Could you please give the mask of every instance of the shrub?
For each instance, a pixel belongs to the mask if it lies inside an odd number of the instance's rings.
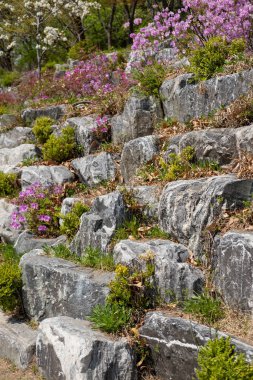
[[[95,326],[103,331],[110,333],[116,333],[124,327],[126,327],[129,322],[131,318],[131,309],[126,308],[118,304],[107,304],[104,306],[98,305],[92,310],[92,314],[90,319],[94,324]]]
[[[253,379],[253,367],[247,362],[244,354],[240,354],[235,351],[235,346],[231,345],[230,338],[226,338],[222,338],[218,339],[210,340],[205,346],[200,349],[198,356],[198,364],[199,368],[196,370],[197,380],[249,380]]]
[[[67,127],[62,130],[62,135],[58,136],[51,134],[49,138],[42,148],[43,156],[44,160],[51,160],[60,163],[69,159],[73,157],[76,153],[77,145],[75,139],[75,130],[71,127]]]
[[[16,174],[6,174],[0,171],[0,197],[13,196],[15,196],[18,188],[17,179],[17,178]]]
[[[76,202],[69,213],[65,215],[60,215],[60,216],[63,220],[63,222],[60,228],[61,233],[66,235],[70,238],[74,236],[78,230],[80,225],[80,218],[82,214],[88,211],[89,211],[89,207],[81,202]]]
[[[208,293],[203,293],[205,294],[197,295],[185,301],[183,308],[185,312],[190,313],[197,317],[204,323],[212,324],[216,322],[224,316],[224,313],[220,299],[215,299],[211,297]]]
[[[159,96],[159,90],[165,78],[166,74],[165,66],[156,62],[151,65],[147,65],[142,69],[134,70],[133,73],[133,78],[139,82],[139,86],[135,89],[145,95],[150,95]]]
[[[10,245],[0,244],[0,254],[3,261],[1,262],[0,267],[0,307],[5,311],[14,311],[16,307],[20,305],[21,299],[21,286],[22,288],[21,272],[19,268],[19,264],[20,256],[15,252],[14,248]]]
[[[54,123],[54,122],[51,118],[47,117],[40,117],[36,119],[36,120],[32,130],[37,140],[40,144],[44,144],[49,138],[53,131],[52,126]]]
[[[195,80],[206,80],[210,78],[215,74],[222,71],[224,65],[229,57],[234,60],[242,54],[245,50],[245,44],[243,40],[235,40],[228,44],[224,38],[218,37],[214,37],[207,41],[203,47],[200,47],[194,50],[190,57],[190,71],[194,73]]]
[[[12,213],[12,220],[11,227],[18,230],[22,225],[29,228],[30,231],[39,236],[49,237],[58,236],[59,232],[59,214],[62,198],[64,194],[63,189],[59,186],[51,186],[43,188],[39,182],[35,183],[19,193],[19,197],[16,201],[18,208],[17,212]]]
[[[81,259],[81,264],[85,266],[103,270],[112,271],[115,269],[115,266],[112,254],[105,254],[98,249],[91,247],[87,247],[89,248],[86,248],[84,256]]]

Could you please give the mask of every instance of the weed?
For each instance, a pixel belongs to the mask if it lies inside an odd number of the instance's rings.
[[[115,333],[122,329],[122,328],[127,326],[131,318],[131,309],[125,307],[118,304],[107,304],[104,306],[98,305],[92,310],[92,314],[89,320],[94,323],[95,327],[100,329],[103,331],[110,333]]]
[[[84,255],[80,260],[81,264],[85,266],[108,271],[113,271],[115,268],[115,266],[112,254],[105,254],[98,249],[93,247],[89,247],[85,249]]]
[[[197,295],[183,302],[183,308],[185,312],[192,314],[198,318],[204,323],[212,324],[216,322],[224,316],[224,310],[223,312],[222,302],[217,298],[215,299],[206,292],[203,294]]]
[[[144,95],[150,95],[159,96],[159,90],[166,76],[166,71],[165,66],[156,62],[151,65],[148,65],[142,69],[134,70],[133,73],[133,78],[139,82],[139,85],[135,87],[136,90]]]

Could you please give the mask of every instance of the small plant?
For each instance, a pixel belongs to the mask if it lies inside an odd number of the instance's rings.
[[[38,118],[37,118],[33,127],[32,130],[38,142],[38,143],[42,144],[46,143],[53,131],[52,126],[54,124],[54,120],[48,117],[40,117]]]
[[[111,133],[110,135],[111,129],[111,128],[108,117],[106,116],[98,116],[96,119],[96,121],[97,127],[93,129],[93,133],[94,137],[100,142],[103,143],[107,143],[110,141]]]
[[[5,311],[14,311],[21,303],[21,288],[22,286],[21,273],[19,265],[20,256],[17,255],[14,249],[11,245],[0,244],[0,255],[2,261],[0,265],[0,307]]]
[[[112,254],[105,254],[98,249],[91,247],[87,247],[85,251],[84,255],[80,260],[82,265],[89,267],[90,267],[103,270],[112,271],[115,269],[115,266]]]
[[[139,82],[139,86],[136,86],[137,91],[138,91],[145,95],[150,95],[159,96],[159,90],[165,78],[166,74],[165,66],[156,62],[151,65],[146,65],[143,69],[139,68],[133,72],[133,78]]]
[[[77,146],[75,138],[75,130],[71,127],[67,127],[62,130],[61,136],[56,136],[51,134],[49,138],[42,148],[43,156],[44,160],[51,160],[60,163],[67,160],[71,158],[76,155]]]
[[[114,236],[113,240],[116,241],[124,240],[129,238],[129,236],[131,236],[137,239],[138,239],[139,235],[139,231],[138,231],[141,226],[140,222],[136,216],[134,215],[131,219],[126,221],[123,225],[116,230]]]
[[[145,237],[156,239],[169,239],[170,237],[170,235],[159,228],[159,226],[153,226],[149,229],[148,229],[145,235],[147,236]]]
[[[253,366],[247,362],[244,354],[240,354],[235,351],[235,346],[231,344],[230,337],[226,338],[222,337],[223,338],[216,338],[213,340],[209,340],[205,346],[200,349],[198,356],[198,364],[199,368],[196,370],[197,380],[249,380],[253,379]]]
[[[142,270],[138,270],[121,265],[117,265],[115,272],[115,279],[109,284],[110,292],[106,301],[106,305],[94,309],[91,316],[91,319],[96,326],[108,332],[117,332],[127,325],[139,321],[141,317],[146,309],[155,307],[157,303],[158,297],[156,297],[157,291],[153,283],[154,269],[152,258],[143,258],[146,268]],[[118,314],[118,321],[117,326],[113,327],[113,321],[116,319]]]
[[[79,228],[80,224],[80,219],[83,213],[89,211],[89,207],[81,202],[76,202],[69,213],[65,215],[60,215],[60,216],[63,220],[63,222],[60,228],[61,233],[67,235],[68,238],[71,238],[75,235]]]
[[[18,187],[17,178],[16,174],[6,174],[0,171],[0,197],[2,197],[15,196],[17,192]]]
[[[200,47],[194,50],[190,57],[190,71],[194,73],[195,80],[206,80],[211,78],[215,74],[222,71],[223,68],[227,61],[231,60],[240,59],[241,55],[245,50],[245,43],[242,39],[240,40],[235,40],[228,44],[224,38],[220,37],[213,37],[208,40],[203,47]]]
[[[216,322],[224,316],[223,306],[219,298],[215,299],[206,292],[203,294],[197,295],[185,301],[184,300],[183,308],[185,312],[192,314],[198,318],[204,323],[212,324]]]
[[[51,255],[55,257],[60,258],[67,260],[70,260],[75,262],[78,261],[79,258],[74,254],[70,251],[70,249],[63,244],[61,244],[54,246],[49,246],[45,247],[44,250],[46,254]]]
[[[108,333],[115,333],[122,329],[122,328],[127,326],[131,318],[131,309],[127,308],[118,304],[107,304],[104,306],[98,305],[92,310],[92,314],[89,320],[94,323],[96,327]]]
[[[12,212],[12,221],[11,226],[15,229],[19,229],[23,226],[27,226],[30,230],[38,236],[49,237],[58,236],[59,232],[59,214],[62,198],[64,194],[63,189],[59,186],[51,186],[43,188],[39,182],[36,182],[23,191],[19,193],[19,197],[15,202],[18,206],[18,211]]]

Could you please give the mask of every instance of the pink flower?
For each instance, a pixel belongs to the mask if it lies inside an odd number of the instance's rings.
[[[39,225],[38,227],[38,231],[41,232],[43,232],[47,230],[47,227],[44,225]]]

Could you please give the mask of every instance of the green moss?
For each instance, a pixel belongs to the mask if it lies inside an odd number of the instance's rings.
[[[245,355],[237,353],[235,350],[235,346],[231,345],[230,337],[225,339],[223,337],[219,339],[210,340],[205,346],[200,349],[198,356],[198,367],[200,367],[196,370],[197,380],[253,380],[253,366],[249,364],[246,360]]]
[[[40,144],[44,144],[49,138],[53,131],[52,126],[54,124],[54,120],[48,117],[40,117],[38,118],[37,118],[33,127],[32,130],[37,140]]]

